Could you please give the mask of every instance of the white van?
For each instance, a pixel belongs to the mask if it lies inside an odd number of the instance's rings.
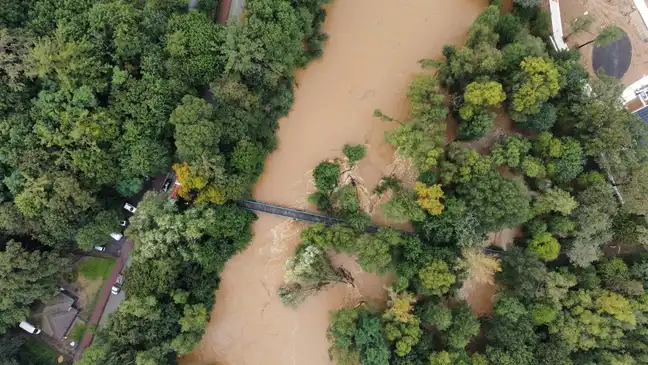
[[[39,329],[34,326],[28,322],[26,321],[22,321],[18,326],[27,332],[33,334],[39,334],[41,331],[41,329]]]
[[[122,239],[123,238],[123,234],[119,233],[110,233],[110,235],[114,240],[118,241]]]

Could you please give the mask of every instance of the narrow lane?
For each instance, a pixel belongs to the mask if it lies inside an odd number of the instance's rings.
[[[111,293],[111,288],[116,281],[117,277],[123,268],[130,253],[133,247],[133,241],[127,240],[124,244],[119,257],[116,262],[109,279],[105,282],[90,320],[87,326],[97,326],[100,320]],[[75,357],[75,361],[80,360],[84,351],[92,342],[94,334],[87,330],[82,339]]]

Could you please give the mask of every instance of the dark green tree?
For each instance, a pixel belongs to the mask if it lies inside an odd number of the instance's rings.
[[[4,333],[8,330],[27,318],[30,312],[30,307],[34,302],[48,300],[57,293],[62,273],[69,264],[68,260],[53,252],[41,251],[29,251],[21,243],[14,241],[7,241],[0,253],[0,291],[5,299],[0,307],[0,333]]]

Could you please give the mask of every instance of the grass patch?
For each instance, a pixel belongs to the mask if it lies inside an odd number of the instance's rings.
[[[79,274],[83,275],[88,280],[104,279],[104,280],[108,279],[110,275],[115,264],[115,259],[109,259],[92,257],[88,257],[83,260],[83,262],[79,265],[78,270]]]
[[[30,338],[29,337],[21,347],[19,355],[21,364],[38,365],[58,365],[57,358],[59,356],[57,352],[47,345],[43,343]]]
[[[68,337],[78,342],[79,341],[81,340],[83,336],[87,329],[85,323],[81,321],[77,321],[77,322],[70,332]]]

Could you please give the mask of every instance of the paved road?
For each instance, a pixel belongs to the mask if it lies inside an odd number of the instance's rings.
[[[122,290],[116,295],[111,294],[105,307],[99,323],[99,327],[102,328],[104,327],[110,314],[114,312],[125,299],[125,292]],[[129,255],[126,261],[125,266],[126,267],[130,266],[131,260],[132,262],[132,257]]]
[[[103,253],[108,254],[119,258],[119,254],[126,240],[125,235],[123,238],[118,241],[115,240],[110,237],[108,238],[107,242],[104,246],[106,247],[106,251]]]
[[[111,294],[105,307],[102,315],[99,322],[99,327],[102,328],[106,325],[109,315],[115,311],[116,311],[121,302],[125,300],[125,294],[123,290],[115,296]]]
[[[111,288],[125,264],[134,244],[130,241],[126,241],[120,253],[120,256],[117,260],[109,279],[105,282],[90,320],[87,324],[94,326],[98,325],[111,294]],[[75,357],[75,362],[81,359],[83,352],[91,343],[93,339],[93,334],[89,332],[86,332],[81,341],[79,348]]]

